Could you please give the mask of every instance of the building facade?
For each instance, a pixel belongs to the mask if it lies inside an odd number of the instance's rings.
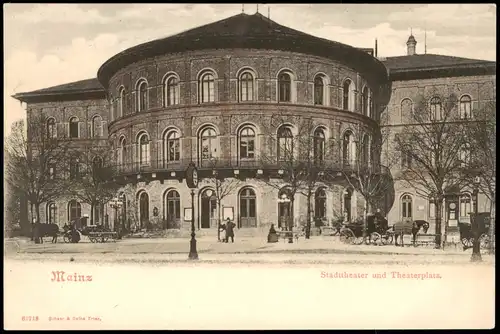
[[[343,180],[342,174],[360,162],[379,164],[381,153],[377,145],[381,138],[381,115],[390,114],[388,126],[401,130],[406,126],[402,101],[413,98],[421,90],[431,86],[454,87],[470,97],[472,105],[494,97],[494,63],[478,61],[476,72],[461,63],[463,58],[414,54],[415,46],[408,45],[410,55],[383,59],[373,58],[373,52],[314,37],[280,25],[258,14],[251,15],[241,14],[164,39],[136,46],[113,57],[100,67],[97,78],[16,95],[17,99],[27,103],[28,115],[43,112],[56,129],[81,145],[107,145],[115,157],[117,174],[115,180],[123,186],[117,195],[123,204],[118,211],[106,205],[99,213],[95,220],[112,224],[119,222],[130,228],[142,228],[148,221],[161,220],[165,228],[186,229],[190,223],[184,218],[185,209],[191,207],[191,193],[184,182],[184,171],[192,160],[200,170],[201,182],[194,195],[196,225],[201,229],[212,229],[217,223],[216,177],[223,178],[228,183],[234,182],[234,189],[222,199],[220,212],[232,212],[239,228],[268,228],[270,224],[280,225],[284,215],[296,217],[295,224],[304,223],[308,208],[306,197],[300,194],[294,197],[293,208],[287,200],[286,163],[289,154],[297,160],[304,159],[299,144],[288,152],[287,148],[299,138],[306,138],[308,157],[321,162],[324,172],[333,177],[333,182],[316,184],[311,204],[312,215],[328,224],[338,218],[353,220],[363,215],[364,199]],[[411,217],[430,219],[428,203],[421,202],[410,189],[401,189],[396,179],[394,202],[381,208],[392,222],[401,218],[402,199],[411,196]],[[91,213],[88,205],[63,197],[56,203],[48,203],[42,216],[61,225],[76,217]],[[435,65],[447,61],[445,69]],[[272,186],[270,180],[276,180],[277,186]]]

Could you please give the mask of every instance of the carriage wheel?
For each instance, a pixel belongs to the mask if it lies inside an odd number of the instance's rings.
[[[349,229],[344,229],[340,231],[340,241],[347,244],[351,244],[355,238],[354,233]]]
[[[472,247],[472,239],[464,238],[462,238],[462,241],[461,239],[463,246],[468,247]]]
[[[482,234],[480,238],[480,248],[483,249],[488,249],[489,247],[489,241],[490,243],[489,236],[486,234]]]
[[[380,245],[382,242],[382,238],[380,234],[376,232],[372,232],[370,235],[370,237],[369,241],[374,245]]]
[[[355,237],[353,241],[353,244],[358,245],[364,244],[363,243],[365,240],[366,239],[362,237],[364,236],[358,236],[360,237]]]
[[[382,245],[385,245],[392,244],[393,240],[393,235],[391,234],[387,234],[383,236],[382,237]]]
[[[71,241],[69,236],[68,235],[64,235],[63,237],[63,241],[66,243],[70,243]]]
[[[104,237],[103,238],[103,242],[107,242],[109,238],[108,236]]]
[[[98,241],[93,237],[89,237],[89,238],[92,243],[96,243]]]

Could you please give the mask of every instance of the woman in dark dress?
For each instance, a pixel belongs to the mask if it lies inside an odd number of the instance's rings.
[[[268,236],[268,243],[273,243],[278,241],[277,233],[274,227],[274,224],[272,224],[269,231]]]

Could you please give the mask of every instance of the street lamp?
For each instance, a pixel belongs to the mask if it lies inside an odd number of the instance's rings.
[[[118,233],[118,238],[122,238],[121,237],[118,215],[118,210],[122,207],[123,203],[121,199],[117,198],[113,198],[110,202],[110,205],[114,210],[115,208],[114,226],[114,230]]]
[[[289,221],[289,212],[290,206],[288,205],[286,206],[285,215],[285,227],[288,229],[289,226],[289,243],[293,243],[293,226]],[[280,196],[282,197],[278,199],[279,204],[280,203],[285,203],[289,204],[291,201],[285,193]]]
[[[480,233],[478,223],[478,197],[480,181],[481,181],[480,177],[476,176],[473,181],[474,189],[473,187],[474,207],[474,211],[473,218],[471,221],[472,226],[473,244],[473,248],[471,257],[471,261],[481,261],[479,234]]]
[[[193,260],[197,260],[198,256],[196,244],[195,232],[194,209],[194,196],[195,192],[194,190],[198,185],[198,172],[195,165],[192,161],[186,170],[185,177],[186,175],[186,184],[191,190],[191,232],[190,249],[188,259]]]

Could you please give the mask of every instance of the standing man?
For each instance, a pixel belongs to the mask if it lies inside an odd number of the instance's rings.
[[[228,243],[229,239],[230,237],[233,244],[234,242],[234,230],[235,224],[231,221],[232,220],[228,217],[226,221],[226,235],[225,242]]]

